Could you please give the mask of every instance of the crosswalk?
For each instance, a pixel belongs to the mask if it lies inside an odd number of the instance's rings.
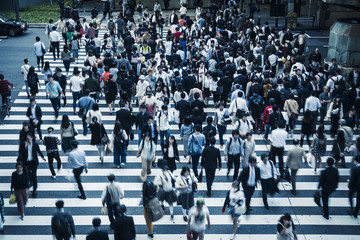
[[[77,139],[80,143],[79,148],[86,151],[89,168],[88,174],[82,174],[82,181],[87,197],[85,201],[76,198],[78,191],[72,172],[67,165],[67,156],[62,154],[63,169],[57,172],[57,179],[52,179],[47,163],[41,161],[38,171],[38,194],[36,198],[30,198],[25,211],[25,219],[21,221],[17,212],[16,205],[9,205],[10,185],[10,177],[15,168],[15,164],[18,153],[18,135],[23,121],[28,120],[25,115],[29,102],[26,94],[23,90],[16,98],[12,106],[11,115],[4,120],[4,124],[0,126],[0,191],[5,196],[6,235],[0,237],[3,240],[46,240],[51,239],[50,219],[55,210],[55,202],[59,199],[65,200],[65,210],[73,215],[76,227],[77,239],[85,239],[87,232],[91,230],[91,221],[93,217],[100,217],[105,228],[109,225],[108,217],[101,214],[101,193],[107,181],[106,176],[111,173],[116,175],[116,180],[120,181],[125,191],[125,197],[122,201],[128,208],[128,215],[133,216],[136,225],[137,239],[148,239],[145,221],[142,213],[141,194],[142,184],[140,178],[141,164],[140,159],[136,158],[138,135],[131,141],[128,150],[127,164],[125,169],[114,169],[113,156],[106,156],[102,165],[99,160],[96,147],[90,145],[90,135],[83,136],[81,119],[72,113],[72,100],[71,93],[67,92],[68,100],[68,105],[60,109],[60,116],[67,113],[79,131]],[[276,225],[282,213],[289,212],[293,217],[299,239],[310,240],[321,239],[336,240],[340,239],[345,240],[356,239],[360,233],[360,221],[347,215],[348,206],[347,189],[348,169],[339,169],[341,183],[330,201],[330,220],[326,220],[321,216],[322,212],[315,204],[312,199],[313,192],[317,187],[318,178],[307,165],[303,164],[298,173],[297,182],[297,196],[290,195],[291,184],[280,182],[280,193],[269,199],[270,210],[266,210],[263,206],[261,195],[261,188],[256,189],[252,202],[253,209],[252,214],[241,217],[241,223],[236,239],[263,240],[276,239]],[[222,162],[224,169],[217,171],[213,189],[212,199],[205,196],[206,182],[199,183],[199,191],[194,197],[203,197],[210,211],[211,217],[211,228],[206,231],[205,240],[221,240],[230,239],[232,228],[230,215],[221,213],[221,208],[227,191],[231,185],[231,179],[226,176],[226,163]],[[165,216],[154,224],[154,239],[164,240],[186,239],[186,224],[182,219],[181,207],[175,207],[175,218],[171,220],[167,209]],[[50,126],[54,127],[55,134],[59,135],[61,119],[55,121],[50,101],[46,99],[44,81],[41,80],[41,86],[37,95],[37,103],[42,107],[43,115],[42,133]],[[109,135],[114,127],[115,116],[110,114],[103,98],[99,103],[103,116],[102,120]],[[268,151],[265,143],[261,135],[254,134],[257,157]],[[181,142],[177,125],[173,122],[170,131],[179,142],[179,155],[183,155],[183,146]],[[51,53],[47,53],[44,61],[49,61],[52,68],[59,67],[64,70],[61,60],[53,61]],[[182,156],[174,174],[179,176],[181,167],[188,164]],[[300,138],[300,116],[293,137]],[[86,56],[84,48],[79,50],[79,62],[83,62]],[[160,169],[154,168],[148,180],[152,180],[159,173]],[[329,156],[333,140],[329,138],[326,155]],[[232,133],[230,125],[223,139],[228,139]],[[209,115],[214,114],[214,108],[210,107],[205,110]],[[286,162],[286,152],[291,144],[290,138],[284,153]],[[107,30],[101,29],[99,34],[101,38]],[[157,145],[157,156],[161,157],[161,150]],[[352,159],[347,155],[346,160],[348,166]],[[83,66],[71,64],[70,73],[75,66]],[[138,110],[134,105],[134,112],[137,114]],[[39,147],[45,153],[44,145]],[[45,79],[42,74],[38,73],[41,79]],[[329,122],[325,128],[329,130]],[[308,145],[303,147],[308,151]]]

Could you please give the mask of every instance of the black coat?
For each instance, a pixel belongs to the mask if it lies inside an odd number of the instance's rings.
[[[247,183],[249,179],[249,172],[250,167],[248,166],[244,168],[241,173],[238,180],[242,185],[243,188],[248,187],[249,187]],[[259,167],[255,166],[255,185],[256,187],[257,183],[260,179],[260,171]]]
[[[86,238],[86,240],[109,240],[108,234],[106,230],[101,229],[99,230],[92,230],[88,235]]]
[[[136,120],[135,125],[136,123],[136,128],[140,129],[141,131],[142,129],[142,128],[146,123],[148,116],[150,116],[148,112],[145,112],[143,115],[140,111],[136,116]]]
[[[189,77],[189,75],[185,77],[184,78],[185,90],[189,95],[190,90],[193,88],[195,83],[196,83],[196,79],[195,76],[191,75]]]
[[[168,151],[169,145],[167,144],[165,144],[163,148],[164,149],[163,152],[163,156],[165,160],[168,160],[169,159],[168,155]],[[177,160],[179,160],[179,157],[178,148],[173,145],[174,157]],[[166,152],[165,150],[166,148]]]
[[[37,166],[39,165],[38,154],[43,158],[44,158],[44,154],[41,151],[38,144],[34,141],[33,140],[32,146],[32,150],[33,160]],[[26,145],[27,142],[22,142],[24,143],[21,143],[19,151],[19,160],[26,164],[28,157],[28,149]]]
[[[192,101],[190,105],[190,107],[191,113],[195,107],[198,107],[200,111],[200,116],[204,111],[205,103],[201,100],[197,99],[197,100]]]
[[[39,124],[42,124],[42,119],[41,121],[42,115],[42,111],[40,107],[41,106],[36,105],[35,110],[36,119],[37,119]],[[31,110],[31,106],[29,106],[27,110],[26,115],[27,116],[30,118],[32,115]]]
[[[146,122],[142,128],[142,133],[145,134],[143,133],[147,132],[151,133],[151,128]],[[154,136],[153,140],[156,140],[158,136],[157,126],[156,123],[153,123],[154,127],[154,132],[155,138]]]
[[[354,166],[351,170],[350,176],[350,180],[348,185],[349,189],[355,191],[360,192],[360,184],[358,185],[356,185],[358,181],[359,183],[360,173],[360,167]]]
[[[121,124],[123,129],[128,133],[130,132],[131,128],[131,114],[129,110],[125,109],[121,109],[116,112],[116,121],[120,121]]]
[[[135,227],[133,217],[122,215],[115,219],[115,220],[113,224],[114,230],[114,240],[131,240],[135,239],[136,235]]]
[[[93,145],[103,144],[101,142],[101,139],[104,135],[107,136],[107,134],[103,124],[100,125],[99,123],[92,123],[94,124],[89,124],[89,128],[90,128],[92,134],[91,135],[91,140],[90,144]]]
[[[185,118],[189,113],[190,105],[188,101],[185,100],[181,100],[176,103],[176,110],[180,111],[179,112],[179,115],[181,119]]]
[[[337,169],[332,166],[326,168],[321,172],[318,187],[320,190],[320,186],[324,192],[326,192],[330,193],[336,190],[337,186],[338,188],[339,176],[338,169]]]
[[[206,169],[212,170],[216,170],[218,164],[219,168],[221,168],[221,159],[220,150],[212,145],[204,148],[202,155],[201,163],[201,167],[202,166]]]
[[[69,213],[65,212],[59,212],[55,213],[54,216],[53,215],[51,223],[52,232],[55,236],[61,238],[59,237],[67,238],[71,236],[72,234],[74,237],[75,233],[75,229],[74,222],[72,217]],[[64,231],[61,229],[57,229],[57,225],[56,222],[57,222],[59,218],[66,218],[68,223],[69,223],[67,227],[66,231]]]

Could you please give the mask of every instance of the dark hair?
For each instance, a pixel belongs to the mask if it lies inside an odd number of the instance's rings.
[[[72,149],[74,149],[78,147],[79,143],[77,140],[73,140],[72,139],[71,144]]]
[[[214,145],[216,142],[216,140],[214,136],[213,135],[210,139],[209,143],[212,145]]]
[[[324,131],[324,125],[322,124],[320,125],[319,126],[317,132],[317,137],[320,139],[324,139],[325,138]]]
[[[115,179],[115,175],[113,174],[111,174],[107,176],[108,180],[111,182],[113,182]]]
[[[248,160],[249,163],[256,162],[257,161],[255,157],[250,156]]]
[[[101,223],[101,219],[99,218],[94,218],[92,221],[93,228],[94,227],[99,227]]]
[[[190,123],[192,123],[190,118],[189,117],[185,117],[184,120],[184,125],[187,126],[192,124]]]
[[[67,114],[64,114],[62,117],[61,128],[64,128],[65,129],[69,127],[71,122],[70,122],[69,118]]]
[[[113,133],[116,134],[118,134],[122,128],[122,125],[120,121],[116,121],[114,127]]]
[[[183,166],[180,174],[181,176],[185,176],[184,175],[187,170],[190,174],[190,170],[189,167],[185,166]]]
[[[64,207],[64,201],[62,200],[58,200],[55,205],[57,205],[55,206],[59,209]]]
[[[232,132],[232,136],[237,135],[239,135],[239,131],[237,130],[233,130]]]
[[[201,130],[201,125],[200,124],[196,124],[195,126],[195,130],[198,132],[202,131]]]
[[[333,157],[328,157],[326,163],[327,161],[327,165],[329,166],[332,166],[333,165],[335,161]]]
[[[212,124],[213,120],[214,119],[210,116],[208,117],[207,117],[206,121],[208,125]]]
[[[337,143],[340,144],[345,143],[344,131],[342,130],[338,130],[336,140]]]

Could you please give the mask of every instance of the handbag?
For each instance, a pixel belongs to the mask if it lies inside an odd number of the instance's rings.
[[[313,195],[314,201],[317,205],[317,206],[321,207],[321,202],[320,197],[321,199],[321,195],[319,190],[316,190]]]
[[[90,100],[87,106],[85,110],[85,108],[80,108],[78,114],[79,118],[84,118],[82,117],[86,116],[87,113],[89,109],[91,102]]]
[[[75,62],[75,58],[74,57],[70,57],[70,62]]]
[[[102,133],[102,124],[100,124],[100,136],[102,136],[101,139],[101,143],[104,145],[108,144],[110,142],[109,138],[105,132],[104,136]]]
[[[240,200],[240,204],[238,203],[234,206],[235,210],[234,208],[234,213],[237,215],[241,215],[245,213],[246,212],[246,208],[244,202],[243,204],[243,200]]]
[[[198,187],[196,182],[192,182],[192,190],[195,194],[196,193],[198,192]]]
[[[71,122],[73,135],[76,136],[78,135],[78,132],[76,128],[75,127],[73,122]]]
[[[9,199],[9,204],[15,204],[16,202],[16,198],[14,194],[12,192]]]
[[[290,119],[295,120],[297,120],[298,116],[299,115],[295,113],[291,113],[290,118]]]
[[[223,116],[223,120],[224,124],[226,124],[227,125],[232,123],[231,117],[227,114],[224,114]]]
[[[101,210],[101,214],[103,215],[107,215],[107,209],[104,205]]]

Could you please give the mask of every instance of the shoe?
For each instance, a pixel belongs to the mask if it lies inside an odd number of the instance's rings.
[[[164,211],[165,211],[165,206],[162,204],[161,206]]]
[[[325,219],[329,220],[329,216],[327,216],[324,214],[322,215]]]
[[[315,170],[312,171],[314,172],[312,173],[317,174],[317,171]]]
[[[270,208],[268,204],[266,204],[265,207],[265,209],[269,210]]]
[[[296,190],[291,190],[291,192],[290,190],[291,194],[296,195]]]
[[[80,199],[86,200],[86,196],[84,195],[85,196],[80,195],[76,197]]]
[[[32,197],[36,197],[37,196],[37,192],[35,191],[32,192]]]
[[[211,192],[208,191],[206,194],[208,197],[211,197]]]
[[[124,162],[123,164],[122,162],[120,165],[121,168],[124,168],[125,166]]]
[[[355,219],[357,219],[358,215],[355,211],[352,213],[352,214]]]
[[[220,145],[220,149],[223,149],[223,145]]]
[[[174,215],[170,215],[171,220],[174,220]]]
[[[230,240],[234,240],[236,238],[236,234],[233,234],[230,239]]]
[[[154,237],[153,234],[148,234],[149,239],[150,238],[153,238]]]
[[[230,170],[227,170],[226,177],[228,177],[230,172]]]
[[[112,112],[109,112],[109,115],[112,115]]]
[[[183,220],[186,222],[188,222],[188,220],[187,216],[183,216]]]
[[[249,215],[250,213],[250,211],[248,209],[245,213],[245,215]]]
[[[56,179],[56,175],[54,175],[53,174],[52,179]]]
[[[119,169],[121,168],[120,165],[116,165],[116,168]]]

